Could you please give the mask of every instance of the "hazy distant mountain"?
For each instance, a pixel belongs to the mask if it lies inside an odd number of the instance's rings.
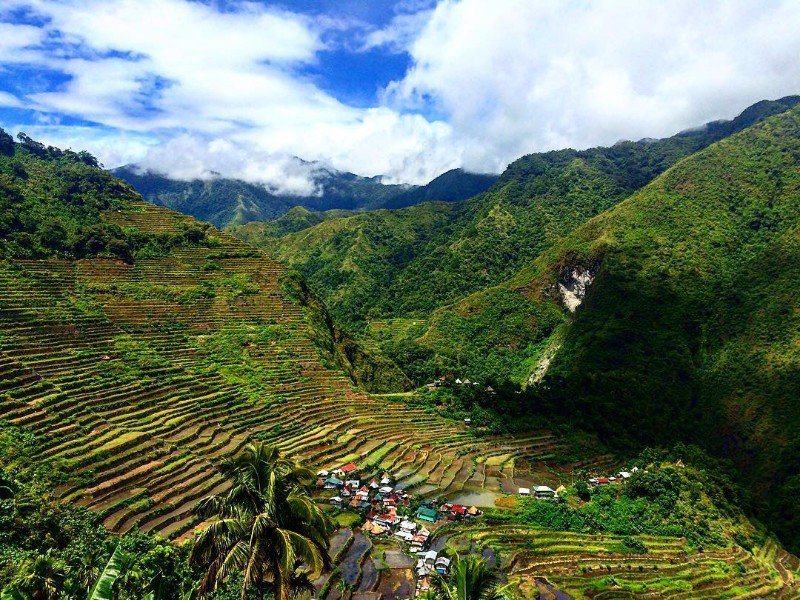
[[[292,207],[299,206],[315,211],[338,209],[349,210],[365,210],[381,208],[397,208],[432,200],[454,201],[464,199],[486,190],[496,180],[496,176],[467,173],[460,169],[451,170],[424,186],[384,184],[381,177],[362,177],[354,174],[323,168],[314,171],[312,177],[319,191],[318,195],[298,196],[277,195],[263,186],[239,180],[219,177],[204,180],[198,179],[189,181],[173,179],[151,171],[143,171],[135,165],[127,165],[113,170],[113,174],[129,183],[151,203],[167,207],[212,223],[219,227],[257,221],[272,220],[288,212]]]
[[[475,196],[489,189],[498,180],[498,175],[470,173],[460,169],[452,169],[435,178],[426,185],[411,189],[388,201],[384,207],[392,209],[405,207],[428,201],[457,201]]]

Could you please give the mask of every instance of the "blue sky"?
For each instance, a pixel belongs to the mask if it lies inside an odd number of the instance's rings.
[[[258,2],[234,0],[4,0],[0,5],[0,126],[13,132],[23,130],[45,142],[93,151],[108,167],[131,162],[181,178],[204,177],[212,171],[265,184],[280,192],[309,192],[308,166],[295,157],[366,175],[384,174],[390,181],[423,182],[452,167],[496,173],[514,158],[532,151],[613,143],[619,139],[663,136],[717,118],[731,118],[754,101],[800,92],[800,3],[792,0],[621,1],[486,0],[311,0]]]

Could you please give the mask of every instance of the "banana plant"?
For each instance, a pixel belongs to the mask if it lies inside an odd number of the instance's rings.
[[[130,565],[131,557],[123,551],[121,545],[118,545],[109,560],[103,572],[91,592],[90,596],[90,600],[113,600],[113,588],[114,584],[119,577]]]

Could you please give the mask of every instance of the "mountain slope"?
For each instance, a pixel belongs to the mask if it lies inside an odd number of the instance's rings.
[[[275,256],[304,273],[336,315],[358,329],[372,318],[425,317],[437,308],[509,278],[538,255],[576,227],[620,202],[679,160],[766,117],[782,112],[800,102],[800,96],[756,103],[732,121],[717,122],[664,139],[623,142],[607,148],[595,148],[583,151],[567,150],[528,155],[511,164],[489,191],[437,212],[437,227],[408,247],[404,230],[425,228],[426,209],[400,211],[391,218],[379,212],[340,219],[334,228],[330,222],[315,225],[302,236],[294,232],[283,237],[281,231],[262,229],[238,230],[233,233],[271,251]],[[381,284],[367,286],[359,303],[351,302],[348,256],[356,256],[376,272],[371,279]],[[378,245],[364,244],[360,233],[367,229],[384,238]],[[384,259],[388,249],[393,260]]]
[[[296,210],[271,223],[251,223],[228,230],[234,235],[257,246],[271,248],[274,257],[297,270],[324,299],[337,319],[352,326],[369,317],[391,314],[398,308],[395,303],[403,298],[392,298],[387,292],[410,262],[433,240],[449,227],[454,205],[445,203],[425,203],[395,211],[381,210],[341,217],[320,213],[309,213]],[[305,228],[304,224],[318,221],[315,225]]]
[[[270,192],[267,187],[239,180],[220,177],[187,181],[173,179],[150,171],[142,172],[133,165],[113,169],[112,173],[134,187],[149,202],[188,214],[221,227],[226,225],[274,219],[284,214],[294,206],[303,206],[313,210],[378,208],[386,201],[408,190],[408,186],[382,184],[379,177],[367,178],[322,168],[310,171],[317,193],[307,196],[280,195]]]
[[[797,487],[800,428],[800,321],[797,258],[800,229],[800,109],[794,108],[718,143],[681,162],[628,199],[574,231],[507,283],[479,293],[438,312],[420,342],[447,355],[458,354],[478,376],[541,378],[539,408],[582,417],[581,421],[617,444],[636,444],[692,438],[735,458],[746,470],[758,499],[783,506],[761,514],[781,521],[779,532],[796,548],[800,543],[797,517],[778,517]]]
[[[119,533],[136,527],[172,538],[188,537],[198,523],[193,508],[199,498],[229,486],[215,465],[238,452],[250,439],[262,439],[310,465],[331,468],[352,461],[369,470],[391,469],[396,479],[411,488],[429,481],[443,490],[459,490],[474,476],[474,484],[497,491],[553,455],[560,443],[549,433],[477,439],[468,428],[428,411],[363,393],[339,370],[343,365],[375,380],[375,366],[385,378],[391,365],[379,365],[335,327],[324,307],[281,265],[226,234],[170,210],[146,203],[126,185],[94,166],[90,157],[43,147],[32,142],[15,144],[0,130],[0,192],[3,236],[0,248],[0,425],[31,439],[31,461],[53,462],[61,485],[53,494],[98,512],[107,528]],[[492,456],[503,456],[503,463],[486,461]],[[59,237],[49,235],[60,226]]]

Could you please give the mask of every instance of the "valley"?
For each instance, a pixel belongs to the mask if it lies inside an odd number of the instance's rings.
[[[468,281],[453,304],[434,294],[430,311],[395,309],[409,298],[375,299],[407,276],[414,253],[452,235],[451,252],[471,239],[452,219],[518,184],[508,182],[463,204],[436,202],[353,215],[293,209],[276,221],[222,230],[148,201],[99,167],[93,157],[45,146],[24,136],[0,157],[3,233],[0,278],[0,450],[4,459],[0,496],[13,516],[0,543],[0,578],[7,586],[28,585],[6,575],[53,554],[70,557],[76,543],[103,548],[96,556],[107,559],[113,542],[158,553],[177,567],[164,598],[194,587],[201,576],[195,550],[227,520],[204,507],[237,495],[243,480],[230,467],[256,453],[277,453],[319,475],[295,488],[318,512],[330,563],[312,579],[317,598],[410,598],[438,585],[432,561],[447,557],[440,572],[455,577],[460,561],[481,560],[512,597],[794,598],[800,594],[800,562],[790,551],[794,533],[780,510],[793,481],[790,461],[767,477],[740,477],[742,451],[724,451],[714,434],[745,445],[753,464],[767,465],[771,455],[734,410],[738,378],[760,379],[772,402],[754,421],[768,432],[782,416],[786,439],[775,436],[775,452],[792,453],[795,416],[790,400],[793,370],[790,259],[796,249],[798,108],[767,118],[688,157],[628,196],[620,190],[613,207],[581,213],[563,236],[541,228],[533,260],[499,285],[485,285],[516,265]],[[735,371],[729,361],[756,346],[783,355],[783,370]],[[569,157],[555,177],[569,177],[577,159]],[[692,322],[705,322],[702,353]],[[750,293],[732,293],[743,277],[753,284]],[[708,395],[722,368],[733,375]],[[43,518],[56,533],[39,538]],[[241,584],[228,578],[213,595]],[[753,314],[759,317],[757,344],[752,340]],[[488,213],[508,224],[499,204]],[[31,497],[48,516],[29,512]]]

